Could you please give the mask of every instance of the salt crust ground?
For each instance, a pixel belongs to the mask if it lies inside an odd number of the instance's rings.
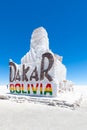
[[[83,99],[80,107],[74,110],[69,109],[65,108],[63,108],[51,106],[40,104],[36,104],[32,102],[29,103],[26,101],[22,103],[18,103],[7,100],[0,100],[0,130],[87,130],[87,86],[75,86],[75,91],[78,91],[76,92],[81,93]],[[0,87],[0,94],[3,93],[7,92],[6,88],[4,87]]]

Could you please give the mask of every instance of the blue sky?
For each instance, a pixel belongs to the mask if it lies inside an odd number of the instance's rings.
[[[87,84],[87,1],[85,0],[14,0],[16,1],[8,0],[4,0],[1,2],[0,0],[0,84],[8,83],[9,79],[9,59],[12,59],[19,64],[20,62],[21,57],[28,52],[30,44],[30,39],[32,31],[36,28],[41,26],[45,27],[48,33],[49,37],[50,44],[50,48],[53,52],[63,56],[63,62],[67,68],[67,79],[72,80],[74,83],[79,84]]]

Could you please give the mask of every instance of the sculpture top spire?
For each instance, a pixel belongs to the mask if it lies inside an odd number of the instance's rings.
[[[35,29],[32,34],[30,44],[30,48],[34,48],[32,49],[37,50],[41,48],[41,49],[45,51],[48,50],[49,50],[49,41],[47,31],[44,29],[46,28],[40,27],[36,29]]]

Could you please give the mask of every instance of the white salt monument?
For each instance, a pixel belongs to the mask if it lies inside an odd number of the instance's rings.
[[[9,84],[10,88],[10,92],[13,94],[21,94],[28,95],[41,96],[45,96],[58,97],[56,96],[60,93],[64,93],[67,91],[73,91],[73,83],[70,81],[66,80],[66,71],[67,71],[65,66],[62,62],[62,56],[55,54],[50,50],[49,45],[49,41],[47,31],[42,27],[38,27],[40,28],[35,29],[32,34],[31,36],[30,45],[30,50],[22,57],[20,66],[11,60],[10,61],[9,63],[10,67],[10,82]]]

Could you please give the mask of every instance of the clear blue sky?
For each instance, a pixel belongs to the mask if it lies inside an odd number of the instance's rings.
[[[41,26],[45,27],[48,32],[49,36],[50,44],[50,48],[53,52],[63,56],[63,63],[66,65],[67,69],[67,79],[72,80],[74,83],[79,84],[87,84],[87,0],[2,0],[2,3],[0,0],[0,84],[4,83],[8,83],[9,79],[9,61],[10,57],[12,59],[19,64],[20,62],[21,57],[28,52],[30,44],[30,39],[32,31],[36,28]]]

